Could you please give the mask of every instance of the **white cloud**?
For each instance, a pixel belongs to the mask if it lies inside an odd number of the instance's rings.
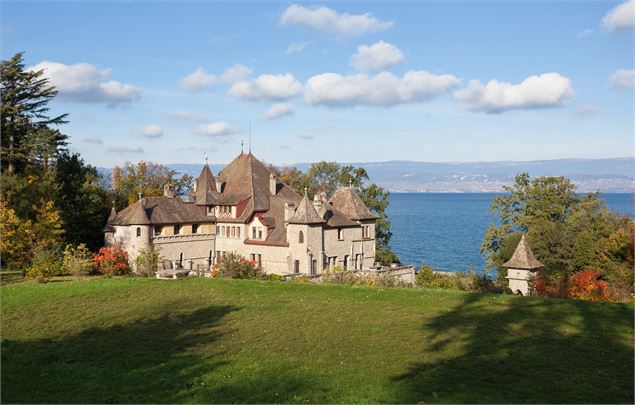
[[[603,27],[609,31],[613,32],[631,29],[635,28],[635,0],[629,0],[610,10],[602,20]]]
[[[26,70],[33,71],[44,70],[43,76],[49,79],[51,85],[55,86],[58,92],[58,97],[63,100],[83,102],[93,102],[122,103],[135,101],[141,98],[142,92],[140,88],[130,84],[124,84],[117,81],[105,81],[111,74],[111,69],[99,69],[93,65],[86,63],[80,63],[72,65],[67,65],[60,63],[47,61],[43,61]]]
[[[278,103],[269,108],[264,114],[264,118],[269,119],[269,120],[279,118],[285,116],[293,115],[294,113],[293,107],[287,103]]]
[[[111,153],[143,153],[144,149],[140,147],[117,145],[119,146],[112,146],[107,148],[107,151]]]
[[[280,19],[281,24],[285,25],[290,24],[296,24],[303,25],[320,32],[326,33],[330,33],[345,37],[348,36],[357,36],[367,33],[385,30],[393,26],[393,21],[383,21],[379,20],[369,13],[355,15],[344,13],[339,14],[332,9],[323,6],[319,7],[309,8],[296,4],[290,6],[285,10]]]
[[[358,105],[387,106],[425,101],[448,91],[459,83],[459,79],[454,76],[447,74],[436,75],[425,71],[409,71],[402,77],[398,77],[388,72],[382,72],[374,76],[369,76],[365,74],[360,74],[345,76],[334,73],[325,73],[311,77],[305,85],[304,101],[310,104],[319,104],[331,106],[351,106]]]
[[[151,125],[147,125],[140,129],[140,133],[144,136],[152,138],[158,138],[162,136],[163,135],[163,131],[161,126],[157,124],[153,124]]]
[[[498,113],[506,110],[519,109],[549,108],[563,105],[573,94],[573,88],[570,79],[562,76],[558,73],[547,73],[537,76],[530,76],[518,85],[492,80],[485,85],[477,80],[470,81],[467,88],[459,90],[454,93],[455,100],[465,109],[475,111],[482,111],[490,113]]]
[[[202,121],[206,119],[205,116],[201,115],[197,115],[190,112],[182,111],[168,111],[163,114],[171,118],[194,121]]]
[[[284,100],[301,94],[302,90],[302,85],[291,73],[285,74],[262,74],[256,80],[248,81],[241,81],[234,84],[229,90],[227,94],[234,97],[249,100]]]
[[[86,138],[82,140],[84,141],[82,142],[86,143],[97,144],[102,144],[103,142],[103,140],[99,138]]]
[[[402,51],[394,45],[383,41],[379,41],[369,46],[367,45],[360,45],[357,49],[356,53],[351,56],[351,64],[356,70],[361,71],[382,70],[390,66],[401,63],[404,59],[404,55]]]
[[[220,76],[220,80],[226,83],[233,83],[239,81],[244,80],[250,76],[252,72],[252,70],[245,66],[240,64],[236,64],[226,69]]]
[[[210,89],[217,80],[216,76],[213,74],[207,73],[204,69],[199,67],[192,73],[181,80],[181,86],[183,90],[190,92],[199,92],[203,90]]]
[[[596,105],[585,105],[578,108],[572,112],[572,116],[579,118],[583,118],[597,113],[601,111],[600,107]]]
[[[610,83],[611,81],[612,86],[619,88],[631,88],[635,87],[635,69],[619,69],[612,74],[610,78]]]
[[[579,32],[578,32],[576,36],[579,38],[583,38],[588,37],[594,34],[596,32],[592,29],[585,29]]]
[[[286,50],[286,53],[289,54],[300,52],[306,48],[307,46],[311,44],[310,40],[309,42],[294,43],[290,44]]]
[[[304,140],[312,140],[315,138],[312,135],[306,134],[301,133],[296,135],[296,138]]]
[[[213,123],[203,124],[197,127],[196,132],[199,134],[212,137],[225,136],[231,135],[235,132],[231,126],[226,122],[222,121],[218,121]]]

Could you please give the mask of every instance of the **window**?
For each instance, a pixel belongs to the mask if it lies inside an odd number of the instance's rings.
[[[316,274],[317,264],[317,260],[312,260],[311,265],[310,273],[311,275],[315,275]]]
[[[221,253],[220,251],[216,251],[216,263],[219,264],[221,259]]]
[[[239,238],[240,238],[241,229],[242,228],[238,227],[236,229],[236,237]]]
[[[263,239],[263,233],[262,228],[258,228],[258,239]]]
[[[155,226],[154,229],[154,235],[156,236],[160,236],[161,234],[162,229],[161,226]]]
[[[303,231],[300,231],[299,234],[298,238],[299,244],[303,244],[304,242],[304,236]]]
[[[300,272],[300,262],[299,260],[295,260],[294,263],[294,273],[297,274]]]
[[[254,226],[252,229],[252,239],[256,239],[257,237],[257,230]]]
[[[257,254],[257,267],[262,267],[262,259],[261,254]]]
[[[193,224],[192,227],[192,233],[194,234],[198,233],[198,229],[199,225],[197,224]]]
[[[211,206],[208,206],[207,209],[207,215],[213,215],[213,210],[215,209]]]
[[[221,228],[221,236],[224,237],[226,236],[226,228],[227,227],[223,226]]]
[[[254,264],[256,261],[256,254],[252,253],[251,255],[250,253],[250,262],[251,260]]]
[[[180,225],[175,225],[174,228],[174,233],[175,235],[179,235],[180,233],[180,229],[181,229]]]
[[[219,235],[220,235],[220,226],[217,225],[216,228],[216,234]]]
[[[234,238],[235,238],[235,231],[236,227],[231,227],[231,237]]]
[[[344,240],[344,230],[342,228],[338,228],[338,240]]]
[[[343,266],[344,270],[347,270],[348,266],[349,256],[347,255],[344,256]]]
[[[141,236],[141,231],[140,227],[137,227],[136,230],[136,236],[139,237]]]

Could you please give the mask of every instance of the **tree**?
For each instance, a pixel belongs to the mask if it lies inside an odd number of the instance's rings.
[[[55,207],[53,201],[42,199],[39,203],[33,206],[33,210],[36,212],[36,219],[33,224],[33,231],[35,238],[35,244],[44,249],[52,251],[59,251],[61,248],[63,231],[62,224],[63,224],[58,211]]]
[[[44,139],[36,131],[45,129],[52,125],[58,125],[66,123],[67,114],[52,117],[48,115],[49,108],[48,103],[58,92],[50,85],[47,78],[43,77],[43,71],[25,71],[23,59],[23,53],[17,53],[9,60],[2,61],[0,65],[0,90],[2,94],[2,101],[0,107],[0,128],[2,144],[2,166],[10,173],[20,172],[25,169],[27,159],[29,138],[31,137],[30,144],[34,143],[34,139],[39,139],[44,142],[63,142],[64,136]]]
[[[176,194],[180,195],[189,193],[192,189],[193,177],[186,174],[177,177],[177,172],[162,165],[150,162],[140,161],[136,165],[128,162],[123,167],[115,166],[112,173],[112,185],[116,198],[116,204],[118,209],[122,209],[138,200],[139,192],[144,196],[159,196],[163,194],[163,189],[164,185],[169,183],[173,185]]]
[[[19,219],[14,210],[9,207],[5,199],[0,196],[0,250],[1,268],[7,268],[24,270],[30,261],[31,253],[31,248],[35,239],[31,221]]]
[[[85,243],[90,250],[94,251],[103,245],[103,227],[108,217],[112,203],[109,201],[107,193],[101,186],[101,179],[95,167],[85,164],[78,154],[71,154],[64,152],[58,158],[55,168],[55,181],[59,188],[57,200],[57,205],[60,209],[60,214],[63,224],[66,242],[75,245]]]
[[[632,220],[608,210],[598,193],[590,193],[581,197],[576,194],[574,184],[562,177],[541,177],[531,180],[527,173],[517,175],[513,186],[504,187],[509,194],[493,198],[491,212],[499,217],[499,224],[490,224],[484,236],[481,252],[486,254],[489,268],[498,268],[498,283],[505,287],[506,270],[500,266],[511,257],[522,233],[526,233],[528,242],[537,258],[545,265],[537,282],[537,290],[541,293],[560,295],[567,292],[568,284],[576,282],[572,277],[582,271],[594,271],[609,281],[610,287],[619,289],[622,294],[632,290],[633,267],[625,253],[632,244],[634,224]]]
[[[159,267],[161,259],[159,248],[155,247],[155,245],[151,245],[148,247],[140,250],[139,255],[136,260],[136,266],[135,273],[139,275],[150,277],[154,276]]]

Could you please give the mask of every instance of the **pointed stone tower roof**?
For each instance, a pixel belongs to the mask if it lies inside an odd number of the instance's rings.
[[[301,200],[295,213],[289,221],[289,223],[294,224],[319,224],[325,221],[319,216],[312,203],[309,199],[306,193]]]
[[[525,234],[523,234],[520,241],[517,246],[510,260],[502,264],[502,267],[509,268],[528,270],[534,270],[539,269],[545,267],[542,263],[536,259],[525,238]]]
[[[129,206],[123,210],[112,220],[111,224],[116,225],[149,225],[152,223],[148,217],[146,210],[146,198],[142,198],[142,199]]]
[[[379,217],[370,211],[352,187],[339,187],[335,192],[329,203],[343,215],[347,218],[353,220],[358,220],[377,219]]]
[[[197,180],[195,196],[195,205],[210,205],[215,204],[218,199],[218,192],[217,194],[215,179],[209,166],[205,163]]]
[[[115,232],[115,228],[112,226],[112,222],[114,221],[117,216],[117,213],[115,208],[113,204],[111,211],[106,224],[104,228],[104,232]]]

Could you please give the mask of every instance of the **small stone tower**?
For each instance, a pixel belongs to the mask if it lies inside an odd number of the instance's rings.
[[[142,199],[133,204],[129,220],[129,243],[128,247],[129,259],[133,264],[138,256],[140,251],[149,247],[151,242],[152,224],[146,213],[146,199],[142,197]]]
[[[503,267],[508,269],[507,279],[509,280],[509,288],[515,293],[519,293],[525,296],[530,295],[529,281],[535,277],[538,270],[545,267],[542,263],[536,259],[523,234],[510,260],[502,264]]]

